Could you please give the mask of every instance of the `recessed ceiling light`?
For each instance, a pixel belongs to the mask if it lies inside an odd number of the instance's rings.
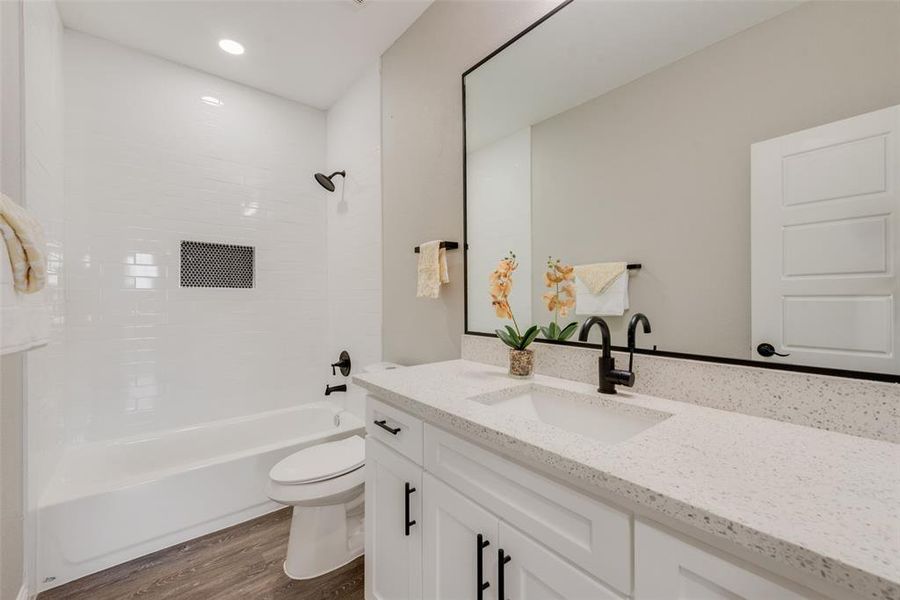
[[[219,47],[224,51],[230,54],[235,55],[240,55],[244,54],[245,50],[243,45],[236,41],[229,39],[221,39],[218,43]]]
[[[223,106],[224,103],[219,99],[215,97],[209,96],[201,96],[201,101],[209,105],[214,106]]]

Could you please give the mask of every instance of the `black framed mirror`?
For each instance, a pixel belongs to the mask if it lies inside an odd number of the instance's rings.
[[[466,334],[490,335],[510,324],[542,327],[538,342],[599,347],[596,331],[585,341],[576,341],[581,321],[596,314],[609,323],[614,349],[626,349],[628,324],[638,311],[652,320],[652,334],[636,336],[638,353],[895,382],[900,382],[900,308],[895,298],[900,290],[900,191],[900,4],[887,0],[852,2],[709,2],[690,0],[627,2],[568,0],[465,72],[462,77],[464,131]],[[515,255],[512,289],[492,289],[491,274],[510,252]]]

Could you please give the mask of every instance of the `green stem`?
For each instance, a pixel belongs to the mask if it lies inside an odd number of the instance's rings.
[[[560,301],[559,294],[560,293],[559,286],[559,282],[557,282],[556,285],[556,291],[557,303],[556,307],[554,311],[554,323],[558,325],[559,299]]]
[[[518,326],[512,310],[511,305],[510,306],[510,316],[513,322],[518,336],[521,338],[521,333]]]

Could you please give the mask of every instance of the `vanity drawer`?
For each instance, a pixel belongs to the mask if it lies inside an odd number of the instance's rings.
[[[366,433],[413,461],[419,465],[423,465],[423,425],[422,421],[404,412],[390,406],[369,395],[366,404]]]
[[[430,425],[425,425],[425,469],[507,522],[617,590],[627,595],[631,594],[632,576],[632,518],[630,514],[607,504],[588,497],[532,471]]]

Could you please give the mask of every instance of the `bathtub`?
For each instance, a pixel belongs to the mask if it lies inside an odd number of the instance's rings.
[[[281,507],[264,496],[270,468],[279,460],[307,446],[364,432],[364,423],[357,417],[328,402],[317,402],[296,407],[144,436],[76,446],[66,450],[38,506],[37,583],[40,591],[193,538],[259,516]]]

